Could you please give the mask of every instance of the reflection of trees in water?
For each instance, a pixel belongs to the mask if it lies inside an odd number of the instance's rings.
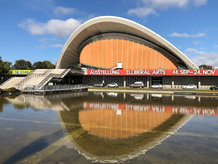
[[[0,99],[0,112],[3,112],[3,101],[1,96]]]
[[[67,111],[60,111],[59,116],[62,125],[66,131],[67,134],[71,141],[79,152],[88,158],[94,160],[104,162],[118,161],[122,161],[137,156],[142,153],[159,143],[178,128],[184,123],[184,120],[187,120],[187,116],[181,115],[177,115],[173,114],[173,115],[163,122],[157,127],[155,127],[148,132],[144,132],[136,136],[132,136],[125,138],[115,138],[117,139],[102,138],[98,136],[89,134],[89,131],[84,130],[79,119],[79,109],[75,110]]]
[[[14,104],[14,107],[18,110],[25,110],[23,109],[27,108],[27,104]]]

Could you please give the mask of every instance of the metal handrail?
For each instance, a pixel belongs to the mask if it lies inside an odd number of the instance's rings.
[[[71,70],[67,69],[65,69],[61,74],[57,74],[53,73],[47,75],[38,85],[40,87],[42,87],[45,82],[46,82],[51,78],[53,78],[53,76],[60,77],[60,78],[66,73]]]
[[[81,84],[77,84],[75,85],[48,85],[41,87],[37,85],[27,86],[27,87],[22,90],[24,91],[54,91],[67,90],[80,89],[84,89],[88,88],[88,85]]]
[[[82,73],[83,75],[84,71],[80,69],[71,68],[70,70],[76,73],[80,73],[81,74]]]
[[[29,75],[25,76],[27,77],[25,78],[18,83],[20,84],[17,84],[17,86],[19,89],[22,85],[23,86],[24,83],[30,79],[30,77],[32,77],[34,72],[36,71],[31,72]]]
[[[25,84],[25,82],[29,81],[32,77],[40,77],[44,76],[44,75],[49,73],[50,71],[51,73],[51,69],[47,69],[44,73],[40,74],[34,72],[36,71],[34,71],[25,78],[23,80],[22,79],[18,85],[17,83],[17,87],[20,88]]]

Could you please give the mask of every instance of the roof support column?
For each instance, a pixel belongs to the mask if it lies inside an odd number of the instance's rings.
[[[146,87],[149,88],[150,84],[150,76],[147,76],[147,83]]]
[[[126,87],[126,76],[123,76],[123,86]]]
[[[104,87],[105,85],[105,80],[103,79],[105,79],[103,75],[102,83]]]
[[[174,86],[174,77],[172,75],[171,81],[172,79],[171,83],[171,87],[173,90]]]
[[[199,75],[198,80],[198,89],[202,88],[201,87],[201,79]]]

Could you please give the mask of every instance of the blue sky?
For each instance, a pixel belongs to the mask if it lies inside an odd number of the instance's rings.
[[[0,18],[1,22],[0,29],[0,56],[5,60],[13,63],[19,59],[29,60],[33,62],[46,60],[50,60],[53,64],[56,62],[63,46],[70,35],[77,27],[86,21],[94,17],[108,15],[124,17],[143,25],[163,37],[174,45],[191,59],[196,65],[205,64],[218,66],[218,11],[217,13],[218,4],[218,0],[109,0],[54,0],[0,0]]]

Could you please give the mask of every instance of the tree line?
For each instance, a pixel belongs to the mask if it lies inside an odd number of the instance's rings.
[[[9,73],[11,65],[11,62],[6,61],[2,61],[2,59],[0,56],[0,84],[3,80],[4,82],[5,76],[6,75]]]
[[[41,62],[42,61],[38,61],[32,64],[30,61],[27,61],[22,59],[20,60],[16,60],[14,65],[11,66],[11,69],[17,70],[22,69],[30,70],[39,69],[54,69],[55,67],[56,66],[49,61],[45,60]]]
[[[9,70],[26,70],[43,69],[54,69],[55,67],[55,65],[51,63],[52,62],[46,60],[42,61],[38,61],[32,64],[30,61],[22,60],[24,59],[16,60],[14,64],[12,66],[12,63],[7,61],[3,61],[1,57],[0,58],[0,68],[4,70],[4,68],[6,72],[7,68]]]
[[[5,76],[9,73],[10,70],[26,70],[43,69],[54,69],[55,67],[55,65],[51,63],[52,62],[46,60],[41,62],[42,61],[38,61],[32,64],[30,61],[28,61],[21,59],[20,60],[16,60],[14,64],[12,66],[12,63],[7,61],[3,61],[1,57],[0,58],[0,82],[4,81]]]

